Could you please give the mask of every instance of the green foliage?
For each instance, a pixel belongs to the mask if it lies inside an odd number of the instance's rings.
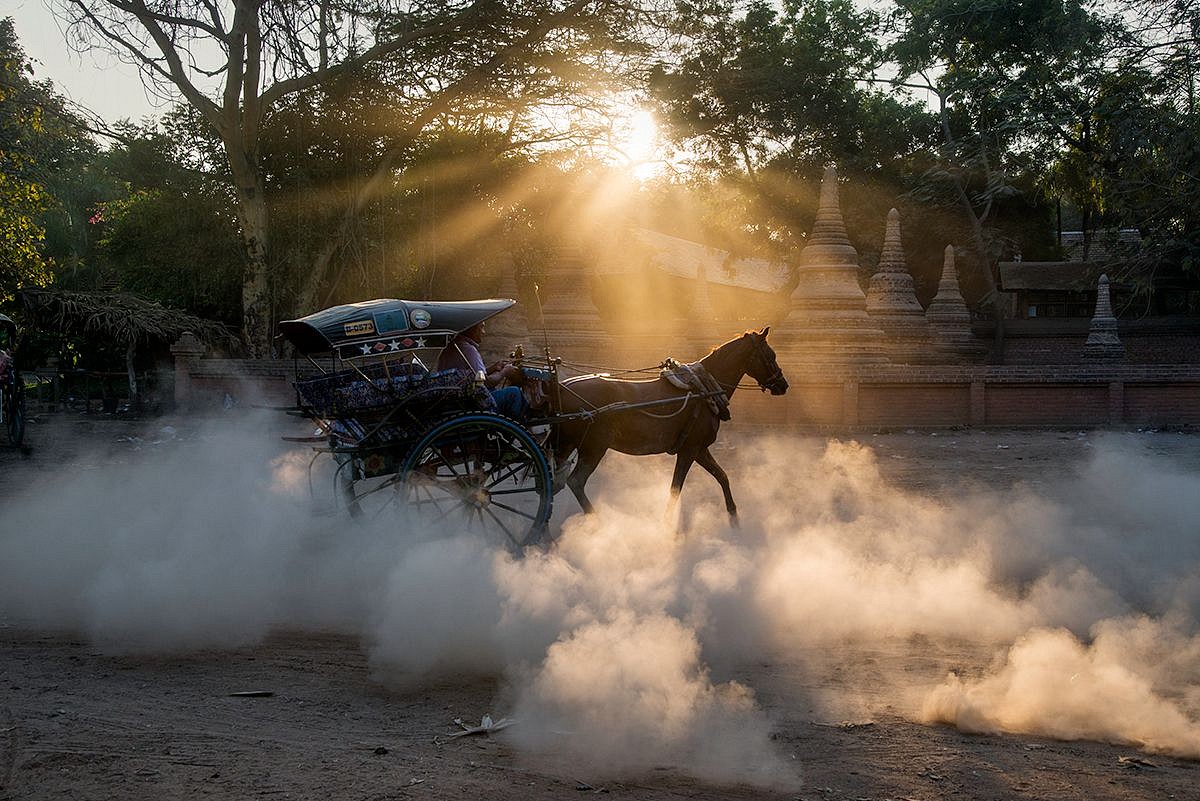
[[[743,8],[724,3],[684,7],[682,16],[688,35],[672,58],[651,71],[649,90],[676,143],[686,152],[693,152],[701,176],[689,176],[670,189],[661,216],[669,231],[722,246],[740,254],[761,252],[780,259],[797,253],[816,213],[818,183],[825,164],[836,163],[846,181],[842,203],[850,235],[862,253],[877,252],[888,208],[899,205],[913,178],[929,165],[938,136],[937,119],[926,107],[873,80],[882,58],[879,15],[842,0],[815,0],[774,6],[760,1]],[[679,216],[670,210],[684,194],[703,219],[702,230],[684,231]],[[915,233],[944,221],[924,214],[905,216]],[[927,270],[931,277],[941,264],[930,258]]]
[[[11,18],[0,19],[0,303],[9,300],[20,286],[44,284],[48,272],[40,249],[45,236],[40,216],[51,200],[38,176],[39,137],[45,133],[44,110],[40,101],[41,88],[30,80],[31,70],[24,53],[17,42]]]
[[[39,185],[0,170],[0,302],[11,300],[16,289],[24,285],[43,285],[49,277],[39,248],[45,236],[44,230],[38,223],[38,215],[48,206],[48,196]]]
[[[101,252],[117,277],[122,289],[161,303],[234,325],[239,321],[242,259],[241,247],[236,224],[226,204],[207,195],[162,188],[137,190],[127,197],[104,204],[102,214],[103,237],[100,242]]]
[[[879,50],[871,34],[879,27],[876,13],[858,10],[848,0],[818,0],[806,3],[789,3],[780,11],[765,2],[753,2],[742,14],[732,5],[685,7],[685,25],[694,32],[686,38],[673,59],[652,69],[648,88],[676,137],[702,157],[702,165],[716,171],[755,170],[781,156],[814,169],[831,160],[877,164],[888,163],[927,142],[934,132],[927,115],[915,106],[884,95],[855,80],[869,76],[879,60]]]
[[[969,298],[985,296],[989,265],[1019,250],[1027,258],[1054,258],[1052,207],[1058,199],[1089,228],[1138,227],[1146,237],[1140,268],[1200,266],[1200,140],[1195,105],[1196,1],[1120,0],[1138,13],[1120,18],[1086,0],[897,0],[890,8],[844,0],[679,0],[671,20],[653,15],[649,6],[604,3],[561,20],[562,2],[500,3],[457,21],[456,33],[424,36],[385,58],[358,60],[348,48],[344,68],[313,72],[318,54],[277,8],[263,7],[280,73],[314,77],[300,88],[272,96],[257,118],[242,98],[235,137],[201,104],[180,106],[155,125],[120,125],[117,144],[102,152],[82,134],[49,86],[33,82],[10,27],[0,30],[5,59],[0,106],[0,296],[54,274],[61,286],[95,288],[110,281],[165,303],[237,325],[247,260],[237,208],[262,203],[271,317],[280,317],[318,305],[384,295],[446,297],[489,292],[513,261],[535,271],[551,257],[555,240],[586,226],[631,221],[744,254],[787,258],[805,245],[824,164],[838,164],[846,226],[870,270],[889,207],[898,206],[920,295],[933,294],[945,243],[968,244],[977,258],[962,262]],[[625,186],[623,200],[590,218],[597,194],[620,181],[594,159],[613,91],[646,97],[677,147],[692,157],[688,172],[643,187]],[[463,7],[435,2],[421,7],[342,8],[381,39],[442,21]],[[235,193],[230,159],[240,154],[254,168],[252,201]],[[551,19],[565,24],[552,36],[537,33]]]
[[[118,126],[120,139],[94,160],[93,168],[114,188],[109,198],[95,206],[89,225],[95,240],[94,262],[107,283],[164,304],[234,325],[240,320],[240,293],[244,256],[228,187],[227,173],[222,171],[219,146],[195,113],[184,106],[168,112],[160,123],[137,126],[126,122]],[[68,288],[95,288],[86,283],[59,281]]]

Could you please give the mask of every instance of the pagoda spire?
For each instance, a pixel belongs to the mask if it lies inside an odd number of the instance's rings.
[[[970,313],[964,300],[959,285],[955,260],[955,251],[953,245],[947,245],[944,252],[943,270],[937,294],[926,311],[926,317],[935,330],[942,345],[952,351],[959,353],[969,353],[973,348],[974,342],[970,324]]]
[[[858,281],[858,253],[849,240],[840,207],[837,171],[832,165],[825,169],[821,186],[817,213],[809,243],[800,254],[796,268],[797,284],[792,294],[789,314],[778,328],[775,340],[791,361],[803,363],[883,363],[887,361],[883,346],[883,332],[873,324],[866,311],[866,297]]]
[[[1089,334],[1084,346],[1083,354],[1086,359],[1120,359],[1124,354],[1124,347],[1119,338],[1117,321],[1112,310],[1109,280],[1106,274],[1102,274],[1099,279],[1097,289],[1097,301],[1094,314],[1090,324]]]
[[[916,297],[913,279],[907,268],[901,239],[899,211],[892,207],[887,217],[884,239],[877,270],[871,279],[867,293],[867,310],[872,320],[882,328],[886,336],[885,347],[888,354],[894,361],[905,363],[927,362],[933,358],[932,343],[933,333],[924,315],[924,310]]]

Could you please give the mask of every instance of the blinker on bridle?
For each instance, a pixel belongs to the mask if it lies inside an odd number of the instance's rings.
[[[776,361],[775,371],[764,380],[755,379],[761,392],[771,391],[773,386],[777,386],[779,381],[784,378],[783,372]],[[765,359],[763,356],[763,347],[765,344],[765,339],[754,338],[754,342],[755,354],[761,363],[765,366]]]

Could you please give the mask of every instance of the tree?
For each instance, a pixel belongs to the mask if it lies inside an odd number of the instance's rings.
[[[212,138],[194,110],[179,105],[155,124],[120,124],[114,133],[120,138],[94,160],[92,169],[117,189],[97,207],[89,225],[96,239],[93,264],[106,279],[115,281],[122,290],[189,312],[236,326],[240,318],[241,244],[219,143]]]
[[[996,324],[995,361],[1003,358],[1003,314],[996,297],[995,264],[1005,251],[1014,247],[995,220],[1005,206],[1038,212],[1038,204],[1019,201],[1021,193],[1032,187],[1028,177],[1046,168],[1052,156],[1071,141],[1064,135],[1088,101],[1082,77],[1101,59],[1106,26],[1081,0],[898,0],[890,22],[895,34],[888,55],[900,69],[895,84],[929,92],[936,98],[941,140],[935,164],[927,171],[915,194],[922,202],[956,208],[965,224],[971,259],[962,260],[966,282],[984,305],[990,304]]]
[[[11,300],[15,291],[22,286],[39,285],[48,280],[48,272],[41,251],[45,233],[40,217],[50,204],[50,198],[38,176],[40,139],[45,133],[45,106],[50,94],[48,86],[31,81],[32,70],[17,40],[12,19],[3,17],[0,21],[0,302]]]
[[[682,192],[704,221],[699,232],[665,220],[677,234],[706,240],[734,252],[767,251],[784,258],[801,248],[817,209],[819,180],[826,165],[833,162],[848,180],[842,199],[850,236],[861,249],[878,248],[886,212],[908,188],[908,176],[923,169],[936,143],[936,119],[923,107],[899,94],[890,94],[859,78],[872,74],[881,61],[878,14],[841,0],[775,3],[755,2],[745,7],[723,2],[685,4],[684,35],[670,58],[650,73],[649,92],[677,145],[693,155],[690,186],[669,188],[670,205],[677,205]]]
[[[180,94],[219,135],[229,164],[246,258],[243,286],[243,335],[253,354],[267,355],[271,333],[272,293],[269,251],[269,219],[261,146],[264,124],[285,99],[361,70],[379,69],[408,103],[403,117],[388,121],[393,144],[377,156],[377,169],[353,202],[360,205],[385,181],[397,158],[433,120],[487,95],[489,87],[539,83],[575,61],[571,54],[623,46],[622,34],[643,18],[640,9],[611,0],[434,0],[412,3],[320,0],[314,3],[284,4],[245,0],[57,0],[78,44],[112,48],[140,67],[147,81],[161,92]]]
[[[279,265],[280,293],[293,308],[309,310],[337,301],[384,293],[431,297],[447,290],[460,295],[469,289],[453,280],[474,275],[469,265],[503,260],[507,227],[524,212],[525,199],[536,190],[535,150],[557,146],[548,136],[514,132],[513,115],[503,124],[480,110],[444,115],[402,148],[378,118],[393,110],[396,102],[376,81],[357,78],[297,96],[273,114],[264,133],[263,162],[273,235],[282,244],[273,256]]]

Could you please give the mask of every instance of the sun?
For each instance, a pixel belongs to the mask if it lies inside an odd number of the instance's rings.
[[[661,139],[658,125],[652,113],[644,109],[633,109],[630,114],[614,126],[613,150],[622,158],[636,180],[646,180],[661,171]]]

